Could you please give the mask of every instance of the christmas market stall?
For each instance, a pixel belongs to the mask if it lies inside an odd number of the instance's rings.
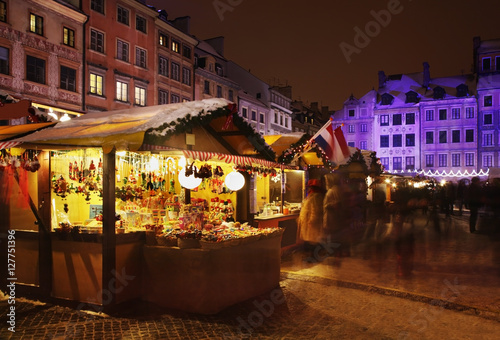
[[[14,140],[8,151],[25,150],[39,159],[40,171],[25,181],[31,189],[28,196],[34,198],[33,206],[39,237],[38,275],[45,279],[29,283],[55,298],[77,301],[101,308],[136,299],[143,299],[166,307],[207,314],[215,313],[233,304],[266,292],[278,286],[280,267],[280,251],[283,228],[253,226],[253,217],[259,210],[258,197],[268,197],[257,182],[278,177],[283,167],[275,161],[275,153],[257,133],[237,115],[235,105],[221,98],[199,101],[88,114]],[[19,229],[12,219],[8,228]]]

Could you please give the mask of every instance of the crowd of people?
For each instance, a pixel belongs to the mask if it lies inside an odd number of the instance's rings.
[[[425,180],[425,185],[416,187],[403,180],[399,181],[396,187],[391,186],[389,193],[382,178],[376,178],[368,188],[364,178],[350,178],[344,174],[332,172],[325,175],[321,178],[309,180],[307,197],[303,203],[298,222],[299,226],[299,236],[303,243],[305,250],[314,252],[315,257],[335,256],[340,262],[343,257],[349,256],[353,246],[362,245],[366,251],[366,257],[373,259],[375,265],[382,263],[389,239],[396,251],[400,275],[410,275],[412,268],[411,263],[415,233],[413,229],[413,217],[416,212],[427,216],[426,227],[432,228],[437,235],[441,233],[441,217],[448,218],[453,214],[462,215],[465,211],[469,212],[470,233],[485,232],[500,232],[500,179],[494,179],[481,181],[479,177],[452,182],[439,183],[434,180]]]

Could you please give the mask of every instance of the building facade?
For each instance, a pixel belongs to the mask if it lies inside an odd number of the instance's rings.
[[[78,115],[82,112],[82,106],[84,91],[82,84],[83,75],[84,35],[83,27],[87,19],[86,15],[80,10],[77,1],[25,1],[3,0],[0,3],[0,89],[5,96],[10,96],[19,100],[27,100],[31,102],[31,106],[35,108],[47,118],[50,112],[51,120],[57,120],[63,117]],[[12,120],[4,120],[1,124],[23,124],[28,122],[26,117]]]
[[[189,30],[189,18],[181,18],[169,22],[166,11],[159,11],[141,1],[129,0],[112,1],[100,0],[82,0],[82,10],[90,16],[85,29],[86,36],[85,43],[86,48],[85,65],[86,69],[85,86],[86,99],[85,104],[86,111],[104,111],[128,108],[135,106],[155,105],[193,100],[194,90],[193,53],[196,40],[175,26],[181,27],[185,30]]]

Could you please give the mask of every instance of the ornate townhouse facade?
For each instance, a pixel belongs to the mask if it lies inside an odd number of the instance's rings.
[[[259,133],[262,135],[271,135],[269,125],[271,114],[270,106],[269,85],[239,65],[232,61],[228,61],[228,77],[240,85],[240,89],[238,93],[238,105],[239,115]]]
[[[478,112],[477,116],[478,126],[478,160],[482,168],[500,167],[500,39],[482,41],[478,36],[474,40],[474,69],[478,76],[477,91]]]
[[[224,37],[217,37],[210,39],[199,41],[195,49],[195,100],[200,100],[208,98],[224,98],[232,102],[236,102],[239,89],[239,85],[227,76],[227,61],[224,56]]]
[[[83,75],[84,35],[84,25],[88,17],[80,10],[78,1],[32,1],[0,0],[0,89],[2,96],[31,102],[31,106],[40,112],[44,112],[46,117],[50,113],[53,119],[67,118],[82,113],[82,106],[84,91],[82,84]],[[28,123],[26,115],[17,119],[1,121],[3,125]]]
[[[104,111],[193,100],[194,96],[194,47],[197,42],[189,33],[189,18],[179,18],[169,22],[165,10],[158,11],[153,7],[146,5],[144,1],[128,0],[82,0],[82,10],[90,16],[85,28],[85,61],[86,75],[84,84],[86,97],[85,102],[85,111]]]

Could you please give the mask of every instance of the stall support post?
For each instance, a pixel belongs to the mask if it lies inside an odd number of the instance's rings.
[[[52,251],[50,214],[51,202],[50,198],[51,196],[50,175],[51,171],[50,163],[50,152],[45,151],[40,153],[39,158],[41,165],[37,175],[38,177],[38,215],[40,219],[38,223],[39,241],[39,268],[40,288],[43,295],[50,296],[52,289],[52,267]]]
[[[102,250],[102,305],[104,310],[110,309],[116,303],[116,280],[115,276],[116,272],[116,244],[115,221],[115,181],[116,151],[114,148],[108,153],[103,155],[103,227]]]

